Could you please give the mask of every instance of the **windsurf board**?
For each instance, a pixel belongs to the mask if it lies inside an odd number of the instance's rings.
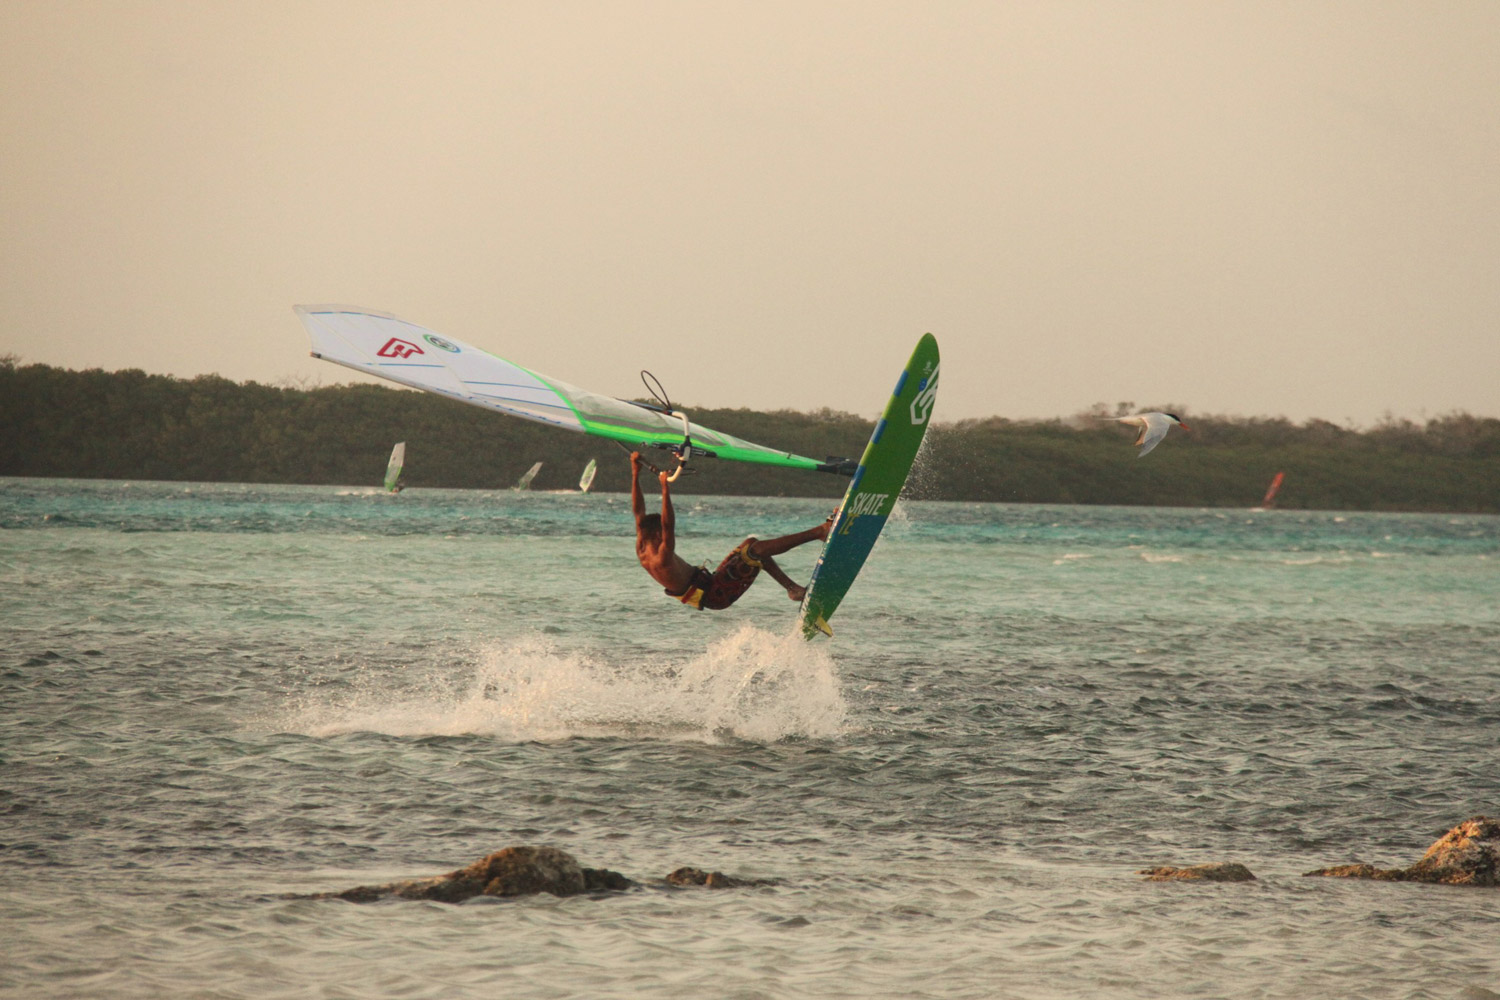
[[[873,548],[905,484],[931,418],[938,382],[940,362],[937,340],[931,333],[922,336],[902,373],[854,473],[817,562],[801,606],[800,621],[804,637],[810,638],[820,632],[832,636],[828,621],[849,590]]]

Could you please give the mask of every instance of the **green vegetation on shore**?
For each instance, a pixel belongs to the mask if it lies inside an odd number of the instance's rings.
[[[429,394],[360,384],[304,389],[235,382],[212,375],[189,379],[126,371],[76,371],[0,359],[0,475],[165,480],[378,485],[393,442],[408,441],[407,482],[412,487],[504,488],[537,460],[546,462],[533,488],[570,488],[591,456],[601,461],[596,490],[621,491],[629,486],[624,452],[607,442],[494,414]],[[1459,413],[1417,424],[1394,420],[1360,431],[1317,420],[1298,425],[1281,418],[1232,418],[1185,414],[1194,432],[1179,432],[1145,459],[1136,459],[1132,429],[1101,420],[1012,421],[1000,418],[934,424],[913,480],[913,494],[931,500],[1248,507],[1257,503],[1277,470],[1287,474],[1278,505],[1289,508],[1478,512],[1500,512],[1500,420]],[[846,413],[688,408],[696,421],[760,443],[815,457],[860,455],[873,423]],[[700,474],[679,479],[680,492],[837,497],[847,481],[840,477],[704,459]]]

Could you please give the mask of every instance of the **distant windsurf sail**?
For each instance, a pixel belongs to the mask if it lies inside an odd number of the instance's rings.
[[[399,442],[394,447],[391,453],[384,480],[384,487],[387,492],[396,492],[404,464],[405,442]]]
[[[579,487],[580,491],[586,493],[591,489],[597,470],[597,461],[594,459],[590,459],[583,472],[579,482]]]
[[[351,307],[324,305],[293,307],[312,339],[312,356],[407,385],[536,422],[614,440],[631,447],[648,446],[675,447],[684,443],[684,419],[646,406],[587,391],[527,369],[458,340],[442,336],[389,314]],[[760,445],[689,422],[693,454],[784,467],[851,474],[853,463],[825,462]]]
[[[518,481],[512,489],[520,491],[529,490],[532,482],[544,463],[538,461],[531,466]]]
[[[1278,472],[1272,480],[1266,493],[1260,505],[1263,509],[1271,509],[1273,506],[1284,478],[1284,472]]]

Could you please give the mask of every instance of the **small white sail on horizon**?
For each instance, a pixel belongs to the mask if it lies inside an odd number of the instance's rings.
[[[384,487],[387,492],[395,493],[404,488],[401,482],[401,475],[404,465],[405,441],[396,444],[391,453],[384,480]]]
[[[597,471],[597,461],[594,459],[590,459],[583,472],[579,482],[579,488],[581,492],[586,493],[590,490]]]
[[[543,462],[539,461],[532,465],[528,471],[524,474],[512,489],[518,491],[525,491],[530,489],[532,482],[542,466]]]

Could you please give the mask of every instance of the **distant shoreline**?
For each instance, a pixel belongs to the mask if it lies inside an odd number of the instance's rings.
[[[373,385],[283,388],[206,376],[188,379],[126,371],[76,370],[0,361],[0,476],[328,486],[379,485],[393,442],[408,441],[406,482],[414,488],[506,489],[536,460],[544,463],[533,489],[572,489],[588,459],[599,459],[598,492],[628,490],[626,453],[608,442],[505,417],[434,396]],[[1419,423],[1392,420],[1365,431],[1326,422],[1184,414],[1194,432],[1176,432],[1149,456],[1137,459],[1130,429],[1101,419],[1114,414],[1099,406],[1090,414],[1050,421],[972,420],[934,424],[908,490],[913,499],[960,501],[1248,509],[1258,505],[1272,476],[1286,473],[1277,507],[1304,510],[1500,514],[1500,420],[1456,413]],[[688,407],[696,421],[757,442],[814,457],[860,455],[874,422],[850,414]],[[840,476],[705,460],[699,473],[677,482],[681,494],[838,497],[847,482]]]
[[[1160,504],[1093,504],[1041,501],[974,500],[902,495],[902,502],[945,504],[986,504],[1028,506],[1148,508],[1170,510],[1204,510],[1278,514],[1353,514],[1433,516],[1497,517],[1500,511],[1416,510],[1290,507],[1278,505],[1274,508]],[[310,489],[344,491],[351,495],[384,495],[386,491],[380,483],[314,483],[194,479],[170,480],[111,477],[13,475],[0,472],[0,483],[6,480],[47,482],[63,480],[91,483],[136,483],[148,486],[172,485],[214,487],[304,487]],[[592,489],[585,494],[576,489],[534,489],[518,493],[505,486],[489,487],[439,486],[408,487],[402,491],[419,493],[425,490],[447,490],[495,494],[503,496],[604,496],[628,499],[630,491]],[[782,495],[718,492],[698,492],[690,495],[703,498],[813,500],[820,499],[812,494],[788,494]]]

